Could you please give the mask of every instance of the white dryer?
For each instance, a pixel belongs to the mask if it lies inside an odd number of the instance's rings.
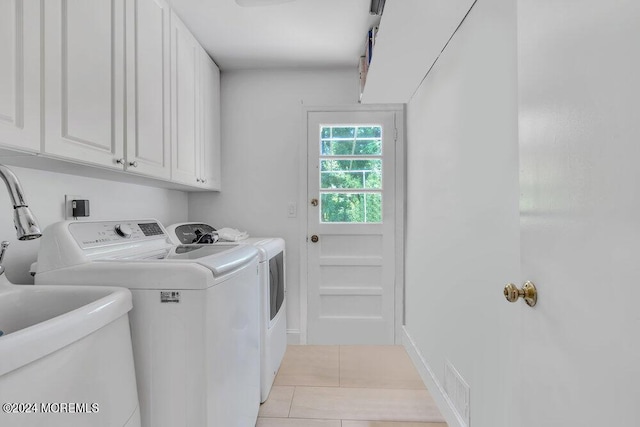
[[[35,280],[36,284],[95,285],[123,286],[130,289],[133,296],[133,309],[130,313],[134,357],[140,402],[142,425],[148,427],[255,427],[260,400],[260,360],[258,262],[258,250],[248,245],[223,246],[175,246],[158,220],[148,220],[59,222],[44,231],[39,253]]]
[[[281,238],[248,238],[235,243],[218,241],[215,229],[210,225],[198,222],[172,224],[166,229],[175,244],[192,244],[196,241],[202,243],[206,242],[214,246],[221,247],[240,244],[254,246],[259,252],[259,276],[261,295],[260,311],[261,353],[261,403],[267,399],[285,352],[287,344],[286,325],[285,241]]]

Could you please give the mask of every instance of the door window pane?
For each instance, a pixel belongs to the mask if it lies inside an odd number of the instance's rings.
[[[325,192],[321,194],[321,222],[326,223],[382,223],[381,209],[382,203],[382,195],[380,192],[370,193],[349,193]]]
[[[354,138],[356,135],[356,127],[331,127],[330,132],[331,130],[331,138]]]
[[[336,127],[328,126],[321,128],[321,148],[320,152],[322,156],[349,156],[366,154],[373,155],[382,155],[382,130],[380,126],[370,126]]]
[[[381,154],[381,140],[379,139],[375,140],[374,138],[370,140],[362,140],[356,141],[354,150],[354,154]]]
[[[378,159],[373,159],[369,160],[320,160],[320,189],[340,188],[359,189],[382,189],[382,160]]]

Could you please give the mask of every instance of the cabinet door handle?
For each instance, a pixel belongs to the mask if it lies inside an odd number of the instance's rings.
[[[136,161],[132,161],[134,162],[129,162],[129,166],[130,166],[137,168],[138,166],[138,162]]]
[[[115,160],[116,164],[120,164],[123,165],[125,164],[125,160],[124,158],[120,158]]]
[[[208,181],[206,179],[202,179],[201,181],[202,183],[206,183]]]

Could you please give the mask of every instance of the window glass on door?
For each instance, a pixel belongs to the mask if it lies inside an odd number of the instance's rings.
[[[382,154],[382,125],[337,126],[320,126],[320,152],[319,161],[320,223],[382,223],[383,190],[382,185],[383,163]]]

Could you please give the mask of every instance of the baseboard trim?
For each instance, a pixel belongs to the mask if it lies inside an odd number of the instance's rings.
[[[293,345],[297,345],[301,343],[301,334],[300,330],[296,329],[287,329],[287,344]]]
[[[437,405],[448,424],[448,427],[467,427],[465,423],[454,408],[453,404],[445,392],[443,387],[433,373],[433,372],[408,332],[404,325],[402,328],[402,343],[408,353],[420,375],[425,385],[434,399]]]

